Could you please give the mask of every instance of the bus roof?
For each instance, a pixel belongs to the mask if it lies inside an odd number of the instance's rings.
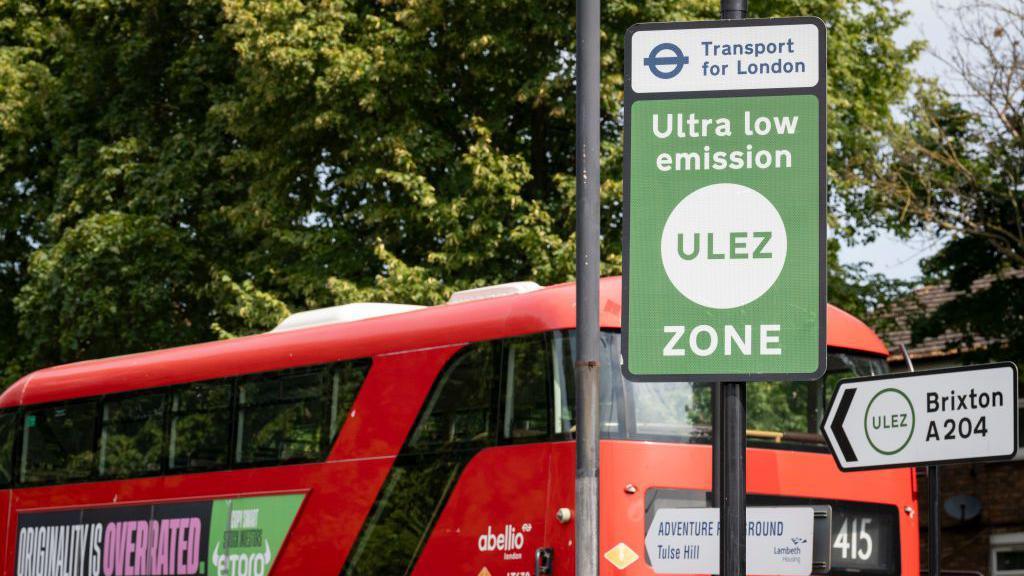
[[[437,306],[342,324],[333,324],[81,362],[43,369],[25,376],[0,395],[0,408],[101,395],[364,357],[403,351],[446,346],[575,327],[575,283],[566,283],[523,294]],[[858,319],[830,305],[827,320],[827,341],[829,346],[881,355],[889,353],[877,335]],[[602,328],[621,328],[621,277],[602,278],[599,304]]]

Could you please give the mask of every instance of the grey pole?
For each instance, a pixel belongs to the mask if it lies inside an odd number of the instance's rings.
[[[941,522],[940,489],[939,466],[930,464],[927,468],[929,491],[929,512],[928,525],[929,547],[929,561],[928,566],[929,576],[940,576],[941,570]]]
[[[721,19],[727,20],[742,19],[746,18],[748,9],[748,4],[747,0],[721,0]]]
[[[713,382],[711,386],[711,407],[712,475],[711,507],[721,508],[722,480],[722,440],[720,431],[722,426],[721,382]]]
[[[939,469],[937,465],[931,465],[926,467],[928,482],[928,504],[929,508],[928,527],[928,570],[929,576],[941,576],[941,529],[940,484]],[[913,373],[915,369],[905,344],[900,346],[908,371]]]
[[[721,465],[724,470],[717,475],[721,490],[719,500],[721,525],[720,550],[720,576],[745,576],[746,571],[746,388],[743,382],[723,382],[719,385],[720,417],[720,431],[713,432],[721,435],[719,440],[721,455],[714,461],[714,465]],[[721,0],[721,17],[728,20],[743,19],[747,16],[747,0]]]
[[[711,409],[712,473],[711,496],[710,506],[721,510],[723,505],[723,484],[722,480],[724,470],[722,444],[722,435],[721,431],[723,425],[721,392],[722,382],[712,382],[711,387]],[[721,575],[721,570],[716,574]],[[725,556],[720,554],[720,558]]]
[[[575,367],[577,398],[577,460],[575,494],[576,521],[575,530],[576,550],[575,573],[579,576],[598,576],[599,470],[599,392],[600,388],[599,293],[600,255],[599,251],[600,201],[599,195],[600,177],[599,157],[600,151],[600,0],[576,0],[576,158],[577,236],[576,240],[577,356]]]
[[[720,387],[722,430],[721,446],[722,454],[719,462],[724,469],[720,476],[721,487],[720,506],[721,531],[720,544],[720,576],[744,576],[746,572],[746,473],[746,403],[745,384],[740,382],[723,382]]]

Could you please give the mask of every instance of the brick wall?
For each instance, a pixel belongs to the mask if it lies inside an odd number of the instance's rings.
[[[940,468],[941,496],[943,501],[956,494],[966,494],[976,496],[983,503],[980,517],[963,523],[943,512],[942,525],[942,570],[970,570],[989,575],[989,537],[992,533],[1024,531],[1024,461],[951,465]],[[926,475],[919,476],[920,503],[921,549],[922,570],[927,570],[927,544],[928,500]]]

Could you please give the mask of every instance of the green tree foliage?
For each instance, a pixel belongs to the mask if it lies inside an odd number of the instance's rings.
[[[979,338],[992,341],[983,356],[1010,358],[1024,357],[1024,279],[1019,272],[1024,266],[1024,47],[1024,6],[1017,2],[974,0],[955,10],[954,49],[946,57],[952,73],[945,83],[929,82],[919,85],[905,121],[893,131],[892,143],[878,171],[879,180],[858,208],[863,223],[886,227],[905,236],[931,237],[944,244],[940,251],[922,265],[928,282],[947,282],[951,290],[964,290],[968,293],[940,307],[934,314],[916,319],[914,339],[943,334],[947,330],[964,335],[954,344],[970,350]],[[975,281],[985,278],[982,289],[971,291]]]
[[[912,282],[888,277],[882,273],[872,272],[870,262],[858,262],[842,264],[839,261],[840,241],[836,238],[830,238],[828,242],[827,263],[828,274],[827,283],[827,292],[829,302],[867,322],[877,331],[882,332],[895,328],[894,318],[884,312],[895,302],[906,302],[912,286]]]
[[[291,310],[366,299],[427,303],[441,302],[454,290],[495,282],[528,279],[547,284],[572,279],[574,237],[574,9],[572,1],[406,0],[320,2],[225,0],[63,0],[35,3],[0,0],[0,325],[0,360],[7,382],[24,370],[48,364],[264,330]],[[907,68],[918,47],[899,48],[891,36],[905,19],[893,0],[752,0],[751,16],[818,15],[829,24],[829,171],[834,199],[862,189],[863,165],[877,153],[893,105],[906,92]],[[604,1],[603,6],[603,246],[605,274],[620,270],[622,47],[624,29],[637,21],[715,19],[718,3],[711,0]]]

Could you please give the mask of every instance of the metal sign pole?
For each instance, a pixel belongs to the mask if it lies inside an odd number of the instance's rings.
[[[722,455],[720,462],[724,468],[721,478],[722,486],[720,509],[722,530],[720,548],[721,576],[744,576],[746,572],[746,476],[746,402],[745,385],[740,382],[723,382],[721,386],[722,444]]]
[[[748,0],[721,0],[721,19],[728,20],[745,19],[748,11]]]
[[[744,576],[746,572],[746,395],[745,383],[740,382],[723,382],[718,386],[722,432],[713,431],[722,435],[719,442],[722,453],[715,464],[724,466],[723,473],[719,474],[721,492],[719,497],[720,515],[722,527],[720,546],[720,576]],[[744,19],[747,14],[747,0],[721,0],[721,18],[727,20]]]
[[[600,146],[599,118],[600,112],[600,0],[576,0],[576,28],[576,183],[577,205],[576,273],[577,287],[577,357],[575,367],[577,398],[577,463],[575,493],[576,522],[575,526],[576,544],[575,573],[580,576],[598,576],[599,468],[599,392],[600,388],[599,293],[600,256],[599,252],[600,180],[599,162]]]
[[[711,415],[712,469],[711,507],[721,509],[723,505],[723,477],[724,469],[721,431],[723,426],[722,409],[722,382],[712,382],[711,387]],[[725,556],[721,554],[724,538],[720,542],[720,558]],[[717,575],[722,574],[720,565]]]
[[[712,474],[711,507],[721,508],[722,482],[722,440],[720,431],[722,424],[721,382],[713,382],[711,386],[711,410]]]
[[[927,471],[929,486],[929,517],[928,521],[929,543],[929,576],[939,576],[941,572],[941,543],[940,490],[939,467],[935,465],[927,466]]]
[[[928,534],[929,542],[928,546],[929,554],[928,570],[930,576],[940,576],[941,570],[941,532],[940,487],[939,470],[937,465],[930,465],[926,467],[928,482],[929,505]],[[913,362],[909,355],[906,345],[901,344],[900,347],[909,372],[915,372]]]

